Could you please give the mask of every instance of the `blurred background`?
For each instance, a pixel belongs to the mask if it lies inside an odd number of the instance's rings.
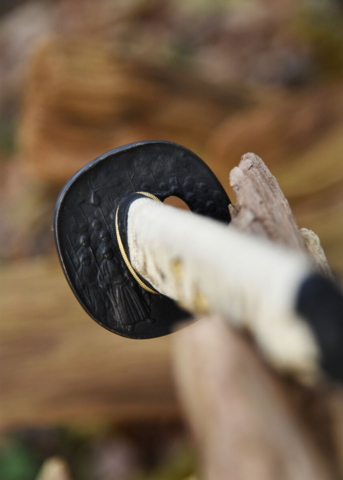
[[[55,199],[66,180],[82,166],[104,152],[124,144],[145,139],[173,140],[193,150],[210,165],[235,203],[229,183],[229,171],[239,163],[241,155],[251,150],[262,158],[279,181],[300,226],[317,232],[336,276],[343,278],[343,6],[342,0],[54,0],[0,0],[0,276],[1,290],[0,359],[0,479],[5,480],[47,480],[44,463],[48,458],[59,480],[93,480],[187,479],[197,470],[193,450],[177,399],[171,371],[169,337],[140,342],[124,339],[106,332],[88,318],[70,292],[56,258],[51,226]]]

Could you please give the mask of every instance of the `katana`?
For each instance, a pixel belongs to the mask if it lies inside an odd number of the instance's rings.
[[[108,152],[86,165],[68,181],[57,201],[54,223],[55,238],[60,260],[67,279],[79,302],[93,319],[108,330],[129,338],[145,339],[170,334],[180,320],[208,312],[217,312],[234,327],[249,331],[269,361],[281,371],[294,373],[301,381],[310,382],[318,378],[323,371],[333,378],[343,382],[343,295],[335,284],[318,274],[305,254],[298,253],[243,233],[230,226],[229,199],[221,184],[206,164],[191,151],[174,143],[163,141],[147,141],[128,145]],[[191,212],[183,211],[162,203],[169,196],[177,196],[187,204]]]

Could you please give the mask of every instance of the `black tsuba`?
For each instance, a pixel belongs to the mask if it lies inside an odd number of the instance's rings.
[[[230,201],[223,187],[208,166],[197,156],[189,150],[177,144],[165,141],[146,141],[127,145],[107,152],[85,166],[70,179],[63,189],[57,201],[54,222],[55,237],[60,260],[68,282],[81,305],[94,320],[107,329],[122,336],[133,338],[152,338],[170,333],[175,322],[190,316],[188,312],[181,309],[174,301],[163,295],[152,294],[141,288],[131,275],[123,260],[118,247],[115,230],[115,216],[116,210],[122,199],[130,193],[141,191],[150,192],[163,201],[170,196],[179,197],[188,205],[191,211],[227,223],[231,222],[228,207]]]

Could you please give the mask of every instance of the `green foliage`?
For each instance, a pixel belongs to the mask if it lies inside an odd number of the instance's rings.
[[[300,35],[305,41],[309,47],[317,69],[317,73],[322,77],[340,77],[343,73],[343,11],[337,7],[335,9],[331,2],[325,9],[322,4],[320,9],[315,3],[311,6],[304,3],[300,9],[297,24],[297,29]]]
[[[194,452],[187,443],[181,442],[171,453],[168,457],[163,460],[153,471],[137,478],[131,480],[184,480],[194,475],[196,468],[196,461]]]
[[[0,447],[0,476],[1,480],[34,480],[38,473],[40,466],[40,462],[30,450],[30,449],[21,442],[20,441],[11,439],[4,442]]]
[[[0,116],[0,153],[9,154],[13,153],[15,149],[15,144],[16,124],[15,120],[9,116]]]

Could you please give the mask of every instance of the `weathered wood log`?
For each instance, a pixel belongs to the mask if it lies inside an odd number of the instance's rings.
[[[320,239],[314,232],[310,230],[302,227],[299,231],[301,235],[304,242],[306,248],[309,254],[313,260],[318,271],[324,275],[334,281],[332,271],[329,265],[324,251],[320,243]]]
[[[178,408],[170,370],[170,337],[141,341],[125,339],[106,331],[92,321],[82,309],[74,297],[57,262],[51,260],[30,260],[2,268],[0,272],[1,310],[0,337],[0,425],[2,429],[17,426],[89,421],[96,422],[108,419],[119,421],[138,418],[165,418],[178,416]]]
[[[236,214],[231,224],[241,230],[268,238],[278,243],[297,250],[304,251],[305,247],[289,205],[276,180],[261,159],[253,154],[245,154],[239,165],[232,170],[230,176],[230,183],[236,195],[237,202],[235,205]]]
[[[179,332],[175,339],[174,362],[177,381],[186,416],[191,426],[198,449],[203,478],[207,480],[219,480],[231,478],[246,480],[253,478],[257,480],[298,480],[317,480],[338,478],[336,472],[337,466],[328,451],[328,444],[322,452],[314,440],[311,429],[307,429],[293,404],[286,383],[269,371],[257,355],[248,341],[234,331],[229,329],[220,318],[209,317],[200,320],[195,324]]]
[[[103,42],[92,39],[57,36],[48,40],[37,49],[30,66],[20,129],[20,135],[23,158],[33,175],[47,183],[61,185],[82,166],[104,152],[127,143],[146,139],[157,138],[172,140],[192,146],[203,144],[208,132],[231,113],[252,102],[246,89],[238,86],[228,89],[216,88],[197,78],[178,74],[175,68],[159,68],[121,58],[115,55],[113,47]]]
[[[199,452],[204,478],[220,480],[230,478],[266,480],[277,478],[281,480],[296,479],[338,479],[342,473],[343,431],[341,418],[343,409],[342,392],[325,384],[311,389],[298,386],[286,379],[275,375],[260,357],[251,341],[226,326],[220,317],[212,317],[202,320],[174,336],[174,362],[177,382],[186,415],[194,433]],[[240,165],[231,172],[230,182],[237,196],[237,203],[231,210],[234,216],[232,224],[245,231],[266,237],[294,249],[302,250],[307,249],[318,269],[330,276],[330,270],[318,239],[305,229],[300,234],[287,201],[277,183],[260,158],[253,154],[247,154],[242,159]]]

